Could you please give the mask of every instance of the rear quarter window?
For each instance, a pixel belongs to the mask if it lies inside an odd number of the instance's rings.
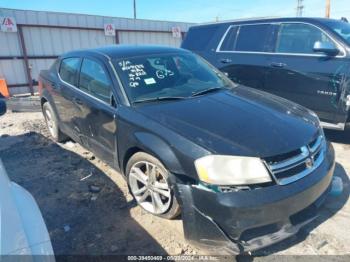
[[[52,64],[49,69],[50,72],[57,72],[58,67],[59,63],[59,59],[56,59]]]
[[[217,26],[209,26],[205,27],[196,27],[190,28],[189,32],[188,32],[184,41],[182,45],[182,47],[186,49],[199,51],[204,50],[207,48],[209,43],[212,39],[219,27]]]

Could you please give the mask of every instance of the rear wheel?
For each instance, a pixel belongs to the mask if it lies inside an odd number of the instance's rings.
[[[171,219],[177,217],[180,213],[180,207],[176,198],[169,180],[169,173],[159,160],[152,156],[143,152],[139,152],[132,156],[128,162],[126,170],[126,175],[127,173],[129,187],[132,194],[139,205],[145,210],[150,213],[164,218]]]
[[[58,126],[58,123],[57,118],[51,106],[48,102],[47,102],[43,104],[43,109],[42,107],[44,117],[46,122],[46,124],[52,138],[57,142],[63,142],[67,140],[69,138],[63,133],[62,133]]]

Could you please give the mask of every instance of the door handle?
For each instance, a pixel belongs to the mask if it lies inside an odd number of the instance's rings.
[[[58,89],[58,84],[54,82],[50,82],[51,87],[54,89]]]
[[[73,101],[74,103],[81,106],[82,105],[83,105],[82,99],[81,101],[79,98],[74,98]]]
[[[223,58],[225,59],[221,59],[220,62],[225,64],[233,62],[232,61],[232,60],[228,58]]]
[[[287,66],[287,64],[283,63],[272,62],[270,65],[272,67],[279,68],[283,68]]]

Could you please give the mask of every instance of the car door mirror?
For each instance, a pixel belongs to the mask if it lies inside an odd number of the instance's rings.
[[[7,110],[6,104],[5,100],[0,99],[0,116],[5,114]]]
[[[330,42],[326,42],[316,41],[313,48],[314,52],[321,53],[323,53],[330,56],[334,56],[338,54],[339,53],[339,49],[332,43]]]

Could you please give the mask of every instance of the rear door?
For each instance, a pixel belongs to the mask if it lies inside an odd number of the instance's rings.
[[[229,28],[223,37],[217,49],[217,58],[216,65],[220,70],[224,72],[235,82],[251,87],[260,89],[264,89],[265,78],[266,72],[269,68],[269,63],[270,55],[266,53],[270,51],[271,45],[274,41],[275,34],[274,25],[269,23],[264,23],[262,24],[255,24],[233,25],[229,27]]]
[[[103,62],[96,58],[92,57],[88,57],[83,59],[80,72],[79,81],[79,88],[85,94],[80,97],[80,101],[82,113],[82,122],[84,123],[83,132],[89,143],[89,148],[99,157],[108,163],[113,166],[115,164],[116,154],[116,140],[117,124],[116,120],[117,108],[117,103],[110,72]]]
[[[58,80],[56,83],[52,83],[52,87],[55,106],[61,123],[61,127],[65,133],[74,139],[82,143],[84,142],[80,140],[81,136],[81,127],[80,123],[81,115],[81,111],[79,106],[76,102],[76,97],[79,96],[78,83],[78,75],[81,61],[81,57],[66,57],[61,60],[58,70]]]
[[[336,56],[328,56],[324,54],[314,53],[313,48],[315,41],[326,42],[330,42],[342,49],[326,32],[312,24],[302,23],[281,23],[277,34],[275,52],[271,57],[270,66],[266,79],[264,90],[286,98],[302,105],[316,112],[322,121],[332,123],[339,123],[344,121],[339,114],[340,84],[340,80],[344,70],[347,66],[343,58],[345,54],[343,50]]]

